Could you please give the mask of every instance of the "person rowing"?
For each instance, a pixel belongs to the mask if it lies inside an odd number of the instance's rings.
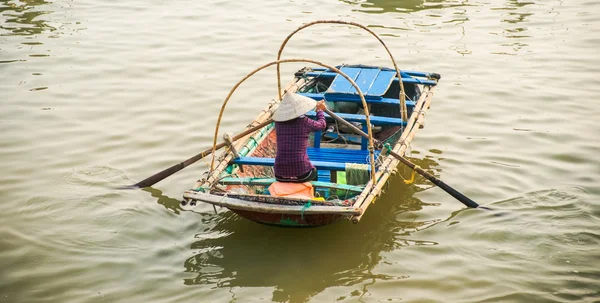
[[[317,170],[310,161],[307,152],[307,148],[309,144],[309,135],[313,132],[326,130],[326,122],[323,110],[326,108],[324,101],[316,101],[310,98],[294,93],[286,93],[283,98],[278,108],[274,113],[272,118],[275,122],[275,128],[277,139],[277,151],[274,166],[274,172],[276,180],[283,182],[289,182],[300,183],[317,180]],[[312,109],[316,109],[316,121],[304,115]]]

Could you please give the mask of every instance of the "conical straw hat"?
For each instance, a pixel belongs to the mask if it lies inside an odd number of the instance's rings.
[[[315,107],[317,102],[310,98],[294,93],[286,93],[283,98],[278,108],[274,113],[272,117],[274,121],[281,122],[291,120],[297,118],[302,115],[306,113]]]

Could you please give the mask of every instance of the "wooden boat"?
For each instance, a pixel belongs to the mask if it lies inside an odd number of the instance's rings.
[[[422,127],[425,114],[430,105],[435,87],[440,79],[439,74],[362,65],[342,65],[334,67],[308,59],[279,59],[257,69],[289,62],[308,62],[321,66],[304,68],[295,73],[293,78],[249,125],[247,129],[262,123],[262,128],[230,144],[228,149],[218,157],[213,156],[211,168],[193,188],[185,192],[181,207],[191,211],[201,202],[224,207],[249,220],[272,225],[303,227],[326,225],[345,218],[357,223],[372,202],[381,194],[389,176],[395,172],[399,160],[390,155],[391,151],[402,156],[418,130]],[[318,180],[311,182],[314,197],[276,196],[268,189],[275,181],[273,167],[277,148],[274,123],[268,123],[281,99],[282,94],[294,92],[317,100],[326,100],[330,109],[340,117],[356,125],[369,135],[368,139],[357,135],[327,115],[328,131],[317,132],[309,139],[310,145],[307,151],[311,161],[318,170]],[[237,84],[224,102],[221,113],[234,90],[256,70]],[[316,112],[308,112],[307,116],[314,117]],[[215,146],[218,133],[218,123],[215,135]]]

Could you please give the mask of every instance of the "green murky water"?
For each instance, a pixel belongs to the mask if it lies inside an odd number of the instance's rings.
[[[600,114],[599,2],[592,1],[247,1],[0,1],[0,221],[0,302],[600,302],[600,160],[600,127],[596,119]],[[177,205],[181,196],[207,168],[206,160],[195,164],[147,190],[117,191],[112,186],[133,183],[187,158],[210,146],[220,104],[237,81],[258,66],[273,60],[285,36],[302,24],[321,19],[338,19],[364,24],[383,38],[402,68],[440,73],[442,77],[425,123],[411,146],[411,159],[484,206],[496,211],[470,210],[420,177],[411,187],[394,178],[384,197],[371,207],[358,225],[346,221],[316,229],[280,229],[245,221],[225,210],[215,214],[210,206],[199,213],[181,212]],[[387,55],[374,38],[358,28],[321,24],[302,31],[291,40],[284,53],[285,58],[309,58],[330,64],[351,63],[390,65]],[[232,97],[222,123],[223,131],[237,132],[251,120],[277,92],[274,67],[250,79]],[[304,65],[284,65],[287,76]]]

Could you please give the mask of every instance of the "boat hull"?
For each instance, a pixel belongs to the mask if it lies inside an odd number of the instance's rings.
[[[331,205],[331,203],[290,198],[275,197],[252,195],[237,195],[233,194],[223,195],[212,194],[199,191],[190,190],[184,193],[184,200],[181,205],[182,209],[193,211],[198,207],[196,201],[204,202],[218,206],[224,207],[247,219],[260,223],[288,227],[315,227],[333,223],[343,218],[348,218],[359,215],[363,212],[359,209],[348,205]]]
[[[243,210],[229,209],[237,214],[249,220],[264,224],[286,227],[317,227],[333,223],[345,217],[338,214],[306,214],[302,215],[288,214],[266,213]]]

